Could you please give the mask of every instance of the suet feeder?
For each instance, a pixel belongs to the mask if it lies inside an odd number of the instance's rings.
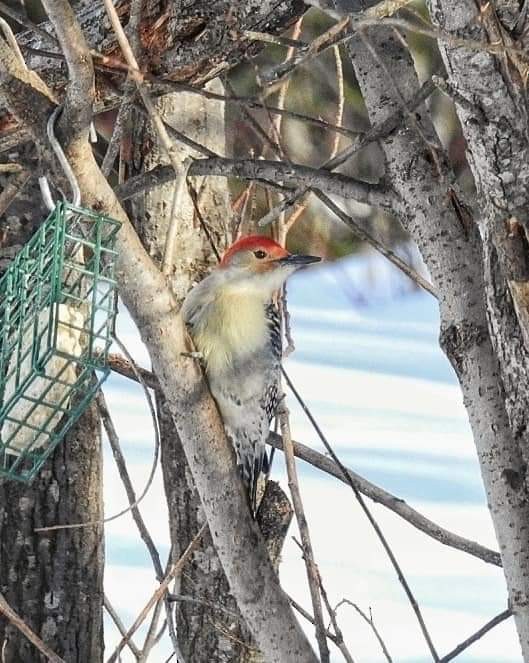
[[[61,201],[11,264],[0,281],[0,475],[26,482],[30,482],[67,432],[88,406],[96,391],[109,374],[107,356],[112,340],[117,305],[114,272],[116,253],[114,247],[116,234],[120,224],[114,220]]]

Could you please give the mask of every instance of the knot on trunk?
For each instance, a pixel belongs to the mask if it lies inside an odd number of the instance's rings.
[[[440,333],[439,342],[441,347],[449,359],[457,374],[459,375],[463,372],[466,358],[471,348],[484,342],[487,337],[487,329],[482,326],[467,322],[463,322],[458,324],[452,324],[442,327]]]

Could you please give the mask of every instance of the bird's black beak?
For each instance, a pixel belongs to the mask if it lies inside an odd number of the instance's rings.
[[[277,262],[284,265],[295,266],[299,266],[299,267],[321,261],[321,257],[317,256],[294,254],[290,254],[280,259]]]

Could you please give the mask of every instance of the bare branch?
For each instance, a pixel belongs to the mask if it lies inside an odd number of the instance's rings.
[[[110,602],[108,598],[105,593],[104,598],[104,606],[109,615],[114,623],[116,627],[122,636],[126,636],[126,631],[125,627],[118,614]],[[141,653],[137,646],[136,646],[130,637],[127,642],[127,645],[137,660],[139,659]]]
[[[314,557],[308,525],[304,511],[296,470],[288,413],[284,408],[279,417],[283,441],[288,481],[297,522],[302,541],[302,548],[314,614],[316,635],[322,663],[329,663],[329,654],[325,634],[325,628],[323,620],[323,612],[319,587],[319,574]]]
[[[499,553],[445,529],[408,505],[404,500],[388,492],[364,478],[352,470],[346,469],[348,476],[360,492],[374,501],[383,505],[424,533],[443,544],[471,555],[487,563],[502,567]],[[300,459],[350,485],[344,477],[343,472],[335,462],[324,455],[299,442],[293,441],[295,455]],[[275,448],[283,450],[281,436],[271,432],[268,439],[268,443]]]
[[[204,159],[196,159],[190,167],[189,176],[231,176],[253,180],[263,180],[278,189],[277,181],[282,181],[287,186],[300,186],[324,189],[327,193],[373,205],[387,206],[387,191],[383,185],[365,183],[342,174],[330,172],[326,169],[310,167],[298,164],[287,164],[283,162],[252,159],[232,159],[221,157]],[[157,185],[164,184],[174,179],[174,174],[169,166],[161,166],[153,169],[144,175],[131,178],[123,185],[116,189],[116,193],[123,201]]]
[[[368,507],[358,489],[354,483],[350,478],[347,470],[341,462],[315,420],[312,414],[297,391],[289,377],[284,369],[281,370],[289,387],[300,404],[316,432],[342,473],[343,477],[350,486],[361,508],[371,525],[387,555],[392,565],[416,616],[421,631],[435,663],[439,663],[439,658],[426,625],[419,606],[412,591],[391,547],[383,533],[381,528]]]
[[[161,598],[165,596],[172,581],[181,574],[185,565],[199,545],[203,535],[207,528],[207,524],[204,524],[179,559],[173,565],[134,622],[115,649],[112,655],[108,658],[108,663],[113,663],[118,660],[119,654],[132,636],[141,625],[150,611]]]
[[[108,363],[111,369],[117,373],[138,383],[138,379],[135,371],[131,363],[124,356],[114,353],[110,353],[108,356]],[[146,385],[153,389],[159,388],[159,383],[154,374],[146,369],[140,367],[136,367]]]
[[[65,661],[51,650],[42,640],[39,636],[35,634],[11,607],[7,602],[2,594],[0,594],[0,611],[19,631],[23,633],[30,642],[52,663],[65,663]]]
[[[346,604],[354,608],[356,611],[364,620],[370,627],[379,643],[383,653],[388,663],[393,663],[392,659],[386,646],[374,622],[372,614],[370,608],[370,613],[369,617],[360,609],[358,605],[344,598],[338,604],[335,609],[336,612],[342,604]]]
[[[455,658],[472,644],[480,639],[493,628],[513,615],[512,609],[509,608],[504,611],[493,618],[472,635],[447,654],[440,659],[439,663],[447,663]]]

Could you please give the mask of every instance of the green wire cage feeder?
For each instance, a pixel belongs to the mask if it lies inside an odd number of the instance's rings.
[[[108,375],[107,354],[112,341],[117,304],[114,271],[116,253],[114,247],[116,234],[120,225],[117,221],[65,203],[58,203],[54,210],[11,264],[0,281],[0,475],[26,482],[31,480],[67,432],[87,407],[99,387]]]

